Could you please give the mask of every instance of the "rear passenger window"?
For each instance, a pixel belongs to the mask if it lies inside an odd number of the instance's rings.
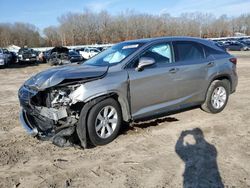
[[[185,61],[196,60],[200,60],[205,58],[204,56],[204,52],[202,47],[198,43],[185,41],[176,41],[178,42],[173,42],[175,55],[175,60],[178,61]]]

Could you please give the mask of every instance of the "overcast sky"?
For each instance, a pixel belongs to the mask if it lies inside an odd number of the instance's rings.
[[[244,13],[250,13],[250,0],[151,0],[149,1],[143,0],[75,0],[5,0],[0,0],[0,23],[7,22],[27,22],[35,25],[41,29],[51,25],[56,25],[58,24],[57,20],[58,16],[68,12],[82,12],[86,8],[95,12],[98,12],[102,10],[107,10],[110,14],[115,15],[127,9],[133,10],[137,12],[144,13],[154,14],[158,15],[164,13],[168,13],[173,16],[177,16],[185,12],[201,12],[212,13],[217,16],[224,14],[231,16],[237,16]]]

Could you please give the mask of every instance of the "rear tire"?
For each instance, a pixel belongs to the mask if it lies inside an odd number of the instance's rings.
[[[202,110],[203,110],[209,113],[218,113],[222,111],[225,107],[228,101],[229,96],[230,92],[230,83],[228,80],[224,79],[225,80],[217,80],[213,81],[209,87],[208,92],[207,90],[206,98],[205,102],[201,105]]]
[[[117,101],[111,98],[108,98],[98,103],[92,107],[89,113],[87,120],[87,125],[89,138],[92,144],[96,146],[100,145],[104,145],[109,143],[113,141],[117,136],[120,128],[121,126],[122,119],[122,115],[120,107]]]

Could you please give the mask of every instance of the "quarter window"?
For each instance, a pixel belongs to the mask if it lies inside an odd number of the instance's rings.
[[[216,50],[216,49],[206,46],[204,46],[205,54],[206,52],[206,57],[209,57],[211,55],[222,55],[226,53],[225,51]]]
[[[178,41],[173,43],[174,47],[175,57],[175,61],[187,61],[196,60],[200,60],[205,58],[204,56],[204,52],[202,46],[194,42],[192,42]]]

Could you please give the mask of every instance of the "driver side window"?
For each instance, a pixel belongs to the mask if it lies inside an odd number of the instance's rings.
[[[138,59],[137,57],[133,64],[133,67],[137,67],[138,66],[139,60],[142,57],[149,57],[154,59],[157,64],[163,64],[170,63],[174,62],[172,60],[171,45],[168,43],[160,43],[162,44],[157,44],[153,46],[152,46],[141,54]]]

